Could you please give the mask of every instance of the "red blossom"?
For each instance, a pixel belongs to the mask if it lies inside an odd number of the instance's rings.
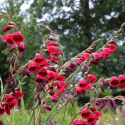
[[[50,66],[50,64],[46,59],[44,60],[40,63],[40,68],[46,67]]]
[[[97,117],[103,116],[102,115],[102,113],[98,111],[93,112],[95,113]]]
[[[35,58],[35,62],[38,64],[39,64],[46,59],[40,54],[36,54]]]
[[[123,75],[122,75],[118,78],[120,78],[120,87],[121,85],[120,89],[123,90],[125,87],[125,76]]]
[[[57,46],[57,43],[56,42],[52,42],[47,45],[48,46]]]
[[[51,62],[57,64],[59,58],[56,56],[51,56],[53,57],[49,56],[48,58],[50,61]]]
[[[36,83],[42,84],[41,83],[43,82],[43,78],[39,75],[38,74],[35,78]]]
[[[65,90],[67,86],[65,82],[61,81],[60,80],[57,84],[57,91],[58,89],[59,93],[63,93]]]
[[[41,68],[37,73],[37,75],[41,76],[44,80],[47,76],[47,70],[45,68]]]
[[[55,46],[47,46],[47,48],[50,54],[54,54],[57,50],[57,47]]]
[[[108,46],[108,48],[112,51],[114,51],[118,48],[116,46],[111,44],[111,45]]]
[[[115,41],[111,41],[111,44],[116,44],[116,42]]]
[[[91,84],[96,81],[97,81],[97,77],[95,75],[89,74],[88,77],[90,85]]]
[[[53,96],[52,96],[49,98],[53,101],[51,102],[55,102],[54,103],[58,101],[57,97]]]
[[[18,102],[15,98],[15,100],[12,101],[14,102],[11,102],[8,106],[9,110],[13,109],[17,104],[18,106]]]
[[[80,87],[78,87],[77,86],[75,94],[76,92],[80,97],[81,94],[85,94],[86,92],[86,90],[84,90]]]
[[[58,78],[57,76],[56,80],[62,81],[66,78],[64,76],[60,75],[58,75]]]
[[[6,102],[4,102],[8,105],[12,105],[11,104],[16,98],[10,94],[7,94],[6,97]]]
[[[48,79],[48,82],[50,82],[59,76],[54,72],[53,71],[49,71],[47,75]]]
[[[12,36],[13,43],[14,42],[17,44],[21,44],[19,43],[24,42],[25,38],[22,36],[21,32],[15,32]]]
[[[103,50],[104,54],[110,54],[111,53],[111,49],[107,48],[104,48]]]
[[[7,115],[10,115],[10,110],[8,106],[9,105],[5,105],[5,113],[6,111]]]
[[[18,101],[20,99],[25,96],[24,95],[22,92],[20,92],[19,88],[16,92],[15,90],[15,95],[17,98]]]
[[[95,123],[96,123],[96,122],[98,119],[98,117],[93,114],[91,114],[89,118],[88,120],[87,118],[87,125],[91,125]]]
[[[90,53],[85,53],[84,56],[85,59],[88,59],[90,55]]]
[[[79,65],[84,61],[80,59],[81,60],[76,60],[77,64]]]
[[[86,80],[82,79],[81,81],[80,79],[79,86],[79,87],[85,90],[88,90],[86,88],[89,84]]]
[[[89,119],[89,118],[91,114],[91,112],[86,109],[83,109],[81,115],[81,117],[85,119]]]
[[[76,120],[71,124],[74,125],[88,125],[82,120]]]
[[[12,40],[12,36],[14,35],[10,34],[6,34],[6,35],[2,37],[2,40],[6,42],[7,42],[8,45],[13,46],[14,45],[14,41]]]
[[[38,67],[36,63],[37,62],[31,61],[29,64],[28,70],[32,73],[35,73],[33,72],[37,71]]]
[[[98,53],[94,53],[93,56],[95,59],[100,59],[100,54]]]
[[[54,93],[55,98],[56,97],[60,97],[60,94]]]
[[[120,81],[120,79],[116,77],[112,77],[111,81],[109,83],[110,87],[114,89],[119,85]]]

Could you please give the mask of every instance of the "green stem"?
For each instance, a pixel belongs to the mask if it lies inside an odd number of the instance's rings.
[[[68,102],[65,107],[63,119],[62,121],[62,125],[64,125],[64,121],[66,112]]]

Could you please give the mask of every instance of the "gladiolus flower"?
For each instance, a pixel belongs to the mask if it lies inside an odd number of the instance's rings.
[[[97,117],[103,116],[102,115],[102,113],[98,111],[93,112],[95,113]]]
[[[25,96],[24,95],[22,92],[20,92],[19,88],[16,92],[15,90],[15,95],[17,98],[18,101],[20,99]]]
[[[86,109],[83,109],[81,115],[81,117],[85,119],[89,119],[89,118],[91,114],[91,112]]]
[[[16,98],[10,94],[7,94],[6,97],[6,102],[4,102],[8,105],[12,105],[11,104]]]
[[[112,77],[111,81],[109,83],[110,86],[114,88],[115,88],[119,85],[120,81],[120,79],[116,77]]]
[[[49,63],[46,59],[44,60],[40,63],[40,68],[47,67],[51,65]]]
[[[97,77],[93,75],[89,74],[91,75],[88,75],[88,77],[90,84],[96,81],[97,81]]]
[[[9,110],[13,109],[17,104],[18,106],[18,102],[15,98],[15,100],[12,101],[14,102],[10,102],[12,103],[8,105]]]
[[[41,83],[43,82],[43,78],[39,75],[38,74],[35,78],[36,83],[42,84]]]
[[[114,51],[118,48],[114,45],[109,45],[108,48],[112,50],[110,51]]]
[[[11,34],[6,34],[6,35],[2,37],[2,40],[6,42],[7,42],[8,45],[13,46],[14,44],[14,42],[12,38],[13,35]]]
[[[53,101],[51,102],[55,102],[54,103],[58,101],[58,99],[56,97],[52,96],[49,98]]]
[[[28,69],[31,73],[35,73],[33,72],[37,71],[38,67],[36,63],[32,61],[29,63],[29,65]]]
[[[44,80],[47,76],[47,70],[45,68],[41,68],[37,73],[37,75],[41,76]]]
[[[121,86],[120,88],[122,91],[125,87],[125,76],[123,75],[121,75],[120,78],[120,84]]]
[[[86,80],[82,79],[81,81],[80,79],[79,86],[79,87],[85,90],[86,90],[86,88],[88,85],[89,84]]]
[[[57,84],[57,91],[58,89],[59,93],[63,93],[65,90],[67,86],[65,82],[61,81],[60,80]]]
[[[21,44],[19,43],[24,42],[25,38],[22,36],[21,32],[15,32],[12,36],[13,43],[14,42],[17,44]]]
[[[38,64],[39,64],[46,59],[40,54],[36,54],[35,58],[35,62]]]
[[[111,49],[108,48],[104,48],[103,51],[105,54],[110,54],[111,53]]]
[[[80,87],[78,87],[77,86],[75,94],[76,92],[80,97],[81,94],[85,94],[86,92],[86,90],[84,90]]]
[[[74,125],[88,125],[82,120],[76,120],[71,124]]]
[[[87,119],[87,125],[91,125],[97,121],[98,119],[98,117],[93,114],[90,114],[89,119]]]
[[[96,59],[100,59],[100,54],[99,53],[95,53],[94,55],[93,53],[93,57]]]
[[[51,71],[49,71],[47,75],[48,79],[48,82],[52,82],[50,81],[55,80],[53,79],[58,77],[58,76],[55,72]]]

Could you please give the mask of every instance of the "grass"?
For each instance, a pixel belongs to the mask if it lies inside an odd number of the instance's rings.
[[[102,110],[101,111],[103,115],[99,118],[99,120],[96,125],[125,125],[125,110],[122,110],[122,111],[118,108],[114,111],[109,107],[108,109],[107,106]],[[11,110],[11,115],[9,116],[5,114],[6,115],[0,116],[2,121],[3,121],[5,125],[26,125],[26,122],[23,121],[27,121],[29,119],[31,112],[31,110],[25,110],[25,111],[24,113],[23,107],[22,107],[18,109],[17,110],[17,106],[15,109]],[[64,121],[62,120],[64,115],[64,109],[63,109],[53,118],[49,124],[52,125],[68,125],[73,117],[75,113],[76,114],[78,112],[77,103],[75,103],[73,108],[70,103],[67,107],[67,108]],[[47,117],[46,117],[49,113],[51,111],[46,110],[42,110],[41,116],[41,120],[45,122]],[[81,115],[79,115],[75,118],[77,119],[81,119]],[[39,108],[37,109],[35,114],[37,115],[38,111]],[[33,125],[33,121],[31,121],[31,125]],[[25,118],[24,116],[25,113]],[[5,118],[6,116],[6,120]]]

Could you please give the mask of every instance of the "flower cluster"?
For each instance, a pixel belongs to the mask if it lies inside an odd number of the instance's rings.
[[[120,89],[123,90],[125,87],[125,75],[121,75],[118,77],[112,77],[109,83],[111,89],[116,89],[118,85],[120,85]]]
[[[102,116],[102,113],[98,111],[96,111],[96,108],[92,107],[90,109],[91,111],[86,110],[88,109],[83,109],[81,115],[82,118],[86,120],[86,122],[82,120],[76,120],[71,124],[76,125],[96,125],[94,124],[98,121],[96,120],[99,120],[99,117]]]
[[[11,46],[10,51],[11,52],[16,48],[15,43],[18,45],[18,50],[21,52],[25,51],[26,48],[24,44],[23,43],[25,39],[22,35],[21,32],[16,32],[12,34],[7,34],[2,37],[2,40],[6,42],[7,44]]]
[[[113,77],[109,79],[105,80],[102,78],[98,79],[95,75],[88,73],[92,67],[90,65],[91,63],[96,64],[108,57],[118,48],[113,44],[117,43],[113,40],[118,36],[116,36],[125,24],[121,26],[119,30],[110,41],[109,41],[102,47],[96,51],[94,50],[94,46],[98,40],[92,43],[87,49],[83,51],[67,62],[63,64],[64,58],[62,47],[53,31],[48,27],[44,25],[38,25],[44,27],[51,32],[45,36],[45,43],[42,47],[41,52],[36,54],[34,59],[33,59],[18,69],[18,62],[19,62],[18,58],[22,59],[22,52],[24,52],[26,48],[23,42],[25,39],[22,34],[16,27],[16,24],[3,12],[1,13],[10,20],[9,24],[3,29],[3,32],[7,32],[7,31],[12,29],[12,28],[16,30],[16,32],[12,34],[7,34],[2,37],[2,40],[6,42],[11,47],[9,52],[13,52],[13,56],[9,60],[10,67],[8,71],[9,76],[7,80],[7,84],[4,90],[1,95],[0,100],[1,101],[0,108],[0,116],[6,112],[10,116],[10,111],[18,104],[18,100],[22,98],[24,95],[19,89],[24,83],[25,78],[27,77],[31,78],[31,74],[36,74],[34,80],[36,83],[36,87],[34,90],[34,100],[33,107],[34,113],[32,114],[34,118],[33,119],[35,124],[42,122],[41,116],[42,108],[46,110],[52,110],[51,105],[47,105],[48,98],[54,103],[59,101],[63,102],[61,106],[54,115],[54,112],[57,107],[58,103],[55,106],[51,114],[53,115],[52,118],[49,114],[47,118],[49,120],[44,124],[48,124],[57,113],[65,106],[65,110],[63,118],[64,121],[66,111],[66,107],[69,102],[71,103],[72,107],[74,107],[73,100],[77,95],[85,94],[90,89],[90,103],[84,105],[72,119],[70,124],[77,125],[95,125],[97,121],[102,114],[99,110],[101,110],[106,105],[110,106],[114,109],[116,109],[115,98],[125,102],[125,98],[122,96],[113,97],[109,96],[105,96],[104,98],[97,98],[97,92],[99,88],[104,92],[102,85],[102,83],[106,85],[108,81],[109,83],[110,89],[116,89],[119,84],[121,90],[125,88],[125,75],[121,75],[118,77]],[[79,82],[75,82],[75,78],[81,71],[83,76]],[[35,110],[38,104],[40,105],[40,109],[35,121]],[[26,75],[20,81],[18,76],[21,71]],[[11,86],[13,91],[9,94],[6,94],[7,89]],[[80,112],[82,120],[74,120]],[[65,93],[68,88],[72,90],[67,94]],[[17,88],[17,78],[20,82]],[[17,54],[13,51],[17,48]],[[95,107],[95,106],[98,105],[98,112]],[[35,102],[37,97],[39,103]],[[0,124],[3,125],[3,121],[0,121]],[[44,54],[46,54],[48,58],[45,58]],[[75,85],[70,85],[73,84]],[[31,118],[30,121],[31,123]]]
[[[47,45],[47,49],[46,53],[49,55],[48,59],[46,59],[39,53],[40,54],[36,54],[34,61],[32,61],[29,63],[28,70],[29,71],[32,73],[36,72],[37,76],[36,74],[35,80],[37,85],[37,89],[40,85],[41,86],[41,90],[45,91],[47,88],[47,84],[50,83],[51,83],[51,86],[48,88],[50,92],[49,91],[50,97],[50,98],[53,102],[57,102],[59,100],[56,98],[60,97],[60,94],[61,94],[65,91],[67,86],[65,82],[62,81],[66,78],[64,76],[60,75],[58,75],[55,67],[51,67],[50,65],[51,61],[53,63],[57,63],[58,59],[58,57],[56,57],[62,53],[58,50],[57,51],[58,43],[54,42],[52,42]],[[54,93],[54,89],[57,88],[57,90],[59,93],[58,95],[58,93]],[[40,102],[40,98],[41,97],[37,96],[39,100]]]
[[[95,76],[91,74],[90,73],[87,77],[89,81],[88,83],[87,81],[83,79],[81,80],[80,81],[77,88],[76,87],[76,92],[80,97],[81,94],[85,94],[87,90],[92,88],[93,87],[92,83],[96,81],[97,81],[97,80],[96,76]]]
[[[24,98],[24,94],[22,92],[21,93],[19,89],[17,89],[14,94],[16,96],[14,96],[11,94],[7,94],[5,98],[5,102],[2,102],[1,106],[0,104],[0,116],[4,114],[5,111],[9,116],[10,114],[10,110],[12,110],[17,104],[18,106],[18,100],[22,98],[23,96]]]

